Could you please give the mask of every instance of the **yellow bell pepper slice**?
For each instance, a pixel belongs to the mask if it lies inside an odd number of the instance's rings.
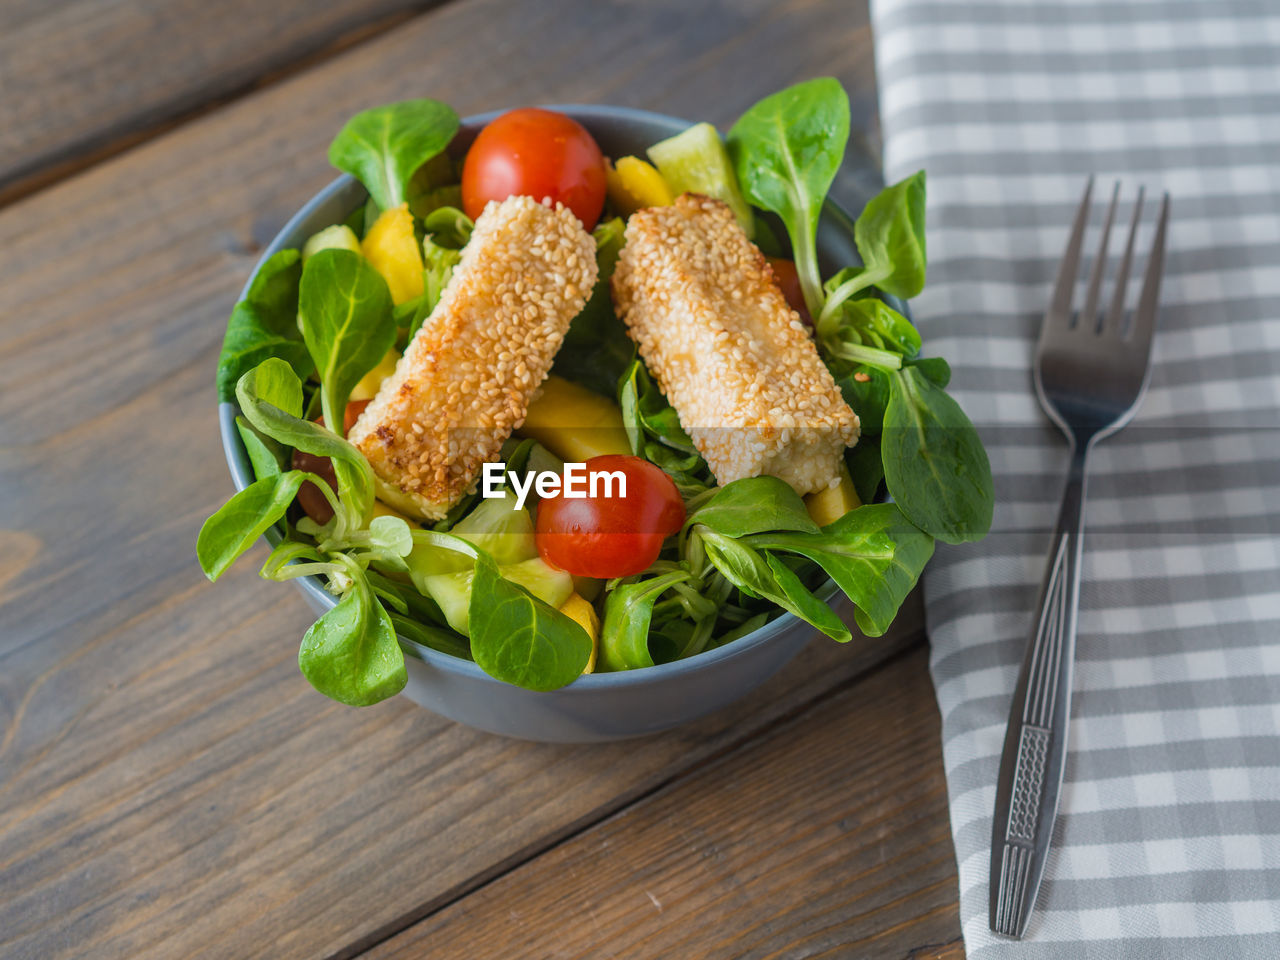
[[[861,504],[846,465],[841,462],[839,483],[835,486],[804,496],[805,506],[812,520],[820,526],[825,526],[839,519]]]
[[[629,216],[638,210],[647,207],[671,205],[674,201],[674,195],[666,180],[652,164],[633,156],[618,158],[616,164],[607,167],[607,192],[618,212],[624,216]]]
[[[349,401],[370,400],[375,397],[383,381],[395,371],[400,355],[396,350],[390,349],[380,362],[364,376],[351,391]]]
[[[416,528],[419,526],[416,521],[390,506],[377,499],[373,501],[372,513],[373,517],[390,516],[404,520],[412,528]]]
[[[584,387],[551,374],[543,383],[541,393],[530,403],[524,424],[519,431],[522,435],[536,440],[564,461],[584,462],[592,457],[609,454],[631,455],[631,451],[620,409],[610,400]]]
[[[398,305],[424,293],[423,260],[414,231],[413,218],[405,202],[399,206],[383,211],[368,232],[361,244],[361,251],[369,262],[386,281],[394,304]]]
[[[593,646],[591,654],[583,673],[585,674],[594,672],[597,659],[600,628],[600,621],[593,606],[582,597],[575,592],[560,606],[559,611],[572,619],[580,625],[591,638]]]

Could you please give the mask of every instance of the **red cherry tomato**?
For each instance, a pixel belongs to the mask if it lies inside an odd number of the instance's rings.
[[[799,314],[802,321],[812,327],[813,323],[804,299],[803,292],[794,262],[784,258],[766,257],[772,270],[774,282],[780,289],[789,306]]]
[[[605,455],[586,460],[587,477],[596,472],[619,471],[625,476],[626,497],[567,498],[562,492],[539,501],[536,526],[536,545],[544,561],[578,576],[609,578],[639,574],[658,558],[664,539],[680,529],[686,519],[684,504],[674,483],[660,468],[637,456]],[[596,492],[603,493],[603,483]]]
[[[344,436],[349,434],[355,423],[371,401],[370,399],[348,401],[344,411]]]
[[[324,494],[314,483],[307,481],[299,488],[296,499],[306,514],[317,523],[323,525],[333,517],[333,510]],[[316,456],[295,450],[292,454],[291,465],[292,469],[314,473],[327,481],[331,489],[337,491],[336,475],[330,458]],[[370,401],[366,400],[349,401],[344,411],[344,434],[349,432],[353,425]],[[324,425],[324,417],[318,417],[315,422]]]
[[[333,509],[319,487],[308,480],[302,484],[298,491],[296,498],[297,502],[311,519],[322,526],[333,517]],[[292,456],[292,469],[310,472],[326,480],[329,484],[331,489],[336,491],[337,484],[335,472],[330,458],[317,456],[294,450]]]
[[[521,108],[501,115],[482,129],[465,157],[461,183],[464,213],[476,220],[490,200],[502,201],[508,197],[525,195],[565,204],[590,231],[602,212],[606,189],[605,159],[589,132],[566,114],[535,108]]]

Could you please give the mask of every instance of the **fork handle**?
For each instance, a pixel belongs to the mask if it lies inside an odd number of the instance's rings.
[[[1024,934],[1041,883],[1057,811],[1066,758],[1079,588],[1088,443],[1073,445],[1071,464],[1049,553],[1049,562],[1040,591],[1036,617],[1013,697],[1001,762],[993,821],[989,920],[992,931],[1020,939]]]

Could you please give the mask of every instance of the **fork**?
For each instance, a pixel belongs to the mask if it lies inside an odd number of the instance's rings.
[[[1115,184],[1080,311],[1071,311],[1093,188],[1092,176],[1086,185],[1041,330],[1034,365],[1035,388],[1045,414],[1064,432],[1071,449],[1070,464],[1031,635],[1015,689],[1001,760],[993,821],[989,922],[994,933],[1022,939],[1044,874],[1065,766],[1079,590],[1087,459],[1097,441],[1120,430],[1132,417],[1146,389],[1169,213],[1169,195],[1164,194],[1136,310],[1126,312],[1126,293],[1145,192],[1138,190],[1127,239],[1106,316],[1100,312],[1100,297],[1107,260],[1107,248],[1121,187]]]

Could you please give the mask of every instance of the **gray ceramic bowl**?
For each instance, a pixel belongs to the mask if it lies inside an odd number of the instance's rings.
[[[402,639],[409,679],[403,694],[421,705],[458,722],[505,736],[552,742],[589,742],[640,736],[667,729],[720,709],[748,693],[783,667],[816,635],[811,627],[789,614],[784,614],[754,632],[727,645],[684,660],[635,671],[585,675],[567,687],[551,692],[531,692],[493,679],[474,664]],[[575,118],[591,132],[607,156],[643,155],[647,147],[690,126],[688,121],[644,111],[602,106],[559,105],[551,107]],[[348,175],[329,184],[294,216],[267,247],[259,264],[281,249],[301,246],[312,233],[341,220],[366,201],[366,190]],[[849,216],[829,202],[817,242],[826,267],[857,262]],[[237,490],[254,481],[251,464],[233,423],[239,408],[227,402],[219,405],[222,444]],[[336,604],[319,577],[294,580],[318,615]],[[467,118],[453,149],[464,150],[482,126],[498,112]],[[829,581],[818,593],[829,601],[837,592]],[[274,546],[281,534],[273,529],[267,536]]]

